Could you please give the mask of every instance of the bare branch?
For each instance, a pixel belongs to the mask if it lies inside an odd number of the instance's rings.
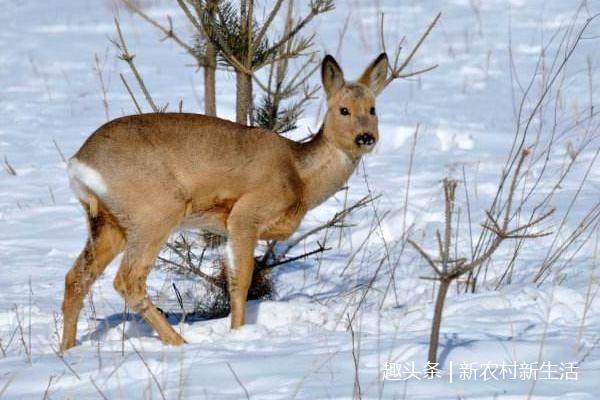
[[[271,269],[278,266],[296,261],[302,259],[304,259],[312,255],[320,253],[331,250],[331,247],[324,247],[321,243],[317,241],[318,248],[300,255],[283,260],[280,260],[269,264],[269,263],[260,266],[260,269]]]
[[[408,55],[400,65],[398,65],[399,56],[402,48],[399,44],[394,57],[394,61],[390,68],[390,73],[384,85],[384,89],[393,81],[396,79],[402,79],[425,73],[435,69],[437,65],[432,66],[410,73],[403,74],[404,69],[408,66],[425,40],[431,32],[441,17],[441,12],[436,15],[436,16],[419,39]],[[382,15],[381,19],[380,38],[384,52],[385,50],[385,40],[383,30],[383,24],[384,20]]]
[[[260,30],[256,36],[254,41],[250,49],[249,48],[249,53],[252,54],[254,50],[259,47],[265,35],[267,30],[270,26],[278,12],[280,8],[283,3],[283,0],[276,0],[276,2],[268,16],[265,21],[264,21]]]
[[[407,239],[408,243],[412,245],[434,270],[438,276],[442,276],[442,273],[439,269],[435,264],[435,263],[429,254],[419,246],[416,242],[411,239]]]
[[[119,75],[121,79],[135,106],[139,114],[141,114],[143,113],[141,108],[134,95],[130,87],[126,81],[122,73],[119,74]]]
[[[229,362],[226,362],[227,365],[230,370],[236,381],[243,390],[247,399],[250,400],[250,396],[248,391],[241,381],[237,374]]]
[[[396,79],[404,79],[426,73],[435,69],[439,66],[437,64],[432,66],[414,71],[414,72],[403,74],[399,74]]]
[[[316,16],[322,13],[328,12],[334,8],[333,0],[313,0],[310,4],[311,11],[303,18],[292,28],[286,33],[272,46],[267,50],[267,53],[273,53],[277,51],[282,46],[291,39],[299,32]]]
[[[281,252],[281,256],[285,256],[291,249],[304,240],[308,237],[313,235],[327,228],[331,227],[338,226],[341,221],[343,221],[344,217],[356,210],[364,207],[376,200],[380,197],[380,195],[372,197],[368,195],[359,200],[355,203],[349,207],[343,210],[336,213],[329,221],[306,232],[287,244],[286,248]]]
[[[120,50],[121,54],[119,58],[123,60],[128,64],[134,75],[148,103],[154,112],[159,112],[160,110],[156,105],[151,96],[142,78],[133,61],[135,55],[130,54],[123,36],[118,19],[116,17],[114,20],[118,35],[119,43],[113,41],[116,47]]]
[[[167,16],[169,25],[166,27],[148,15],[136,4],[130,0],[120,0],[132,13],[136,14],[151,25],[155,27],[165,35],[162,40],[170,39],[172,40],[195,58],[200,66],[205,66],[206,64],[204,58],[199,52],[190,45],[184,41],[174,32],[172,24],[171,18]]]

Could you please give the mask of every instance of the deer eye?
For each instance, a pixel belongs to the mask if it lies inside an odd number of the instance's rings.
[[[340,110],[340,114],[344,116],[349,116],[350,114],[349,110],[345,107],[341,107]]]
[[[372,115],[376,115],[376,111],[375,107],[371,107],[370,110],[370,114]]]

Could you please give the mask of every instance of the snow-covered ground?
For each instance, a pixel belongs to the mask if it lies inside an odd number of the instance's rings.
[[[511,259],[513,243],[505,243],[481,277],[476,294],[458,294],[453,285],[446,304],[440,346],[441,376],[429,381],[405,374],[412,366],[419,371],[425,366],[435,284],[420,278],[432,273],[412,249],[399,249],[404,228],[415,224],[410,236],[433,250],[433,233],[444,219],[440,182],[445,176],[466,177],[474,228],[478,232],[514,136],[514,109],[530,79],[544,44],[560,29],[558,37],[547,50],[544,66],[550,71],[555,48],[580,6],[577,0],[454,0],[450,1],[338,0],[336,10],[314,20],[317,49],[334,53],[347,16],[350,20],[338,58],[348,77],[355,77],[380,50],[377,28],[382,10],[385,14],[388,47],[405,35],[410,46],[437,12],[442,10],[443,18],[417,56],[415,68],[438,64],[439,68],[417,79],[395,82],[378,99],[382,141],[350,180],[349,202],[370,192],[383,195],[376,205],[360,211],[340,238],[328,238],[333,249],[319,257],[279,267],[274,272],[277,293],[273,300],[248,304],[248,324],[238,331],[228,331],[228,318],[182,324],[181,329],[190,344],[177,348],[163,346],[152,331],[138,319],[122,322],[123,302],[111,286],[117,262],[97,282],[80,318],[77,346],[60,359],[57,354],[64,276],[84,244],[86,233],[82,211],[69,188],[61,151],[68,157],[106,118],[94,55],[99,57],[111,118],[135,112],[118,76],[120,71],[133,83],[126,65],[117,59],[108,38],[114,35],[113,17],[118,13],[131,50],[156,102],[175,107],[182,98],[184,111],[201,111],[201,76],[191,65],[190,57],[138,18],[117,9],[111,1],[0,1],[0,156],[17,171],[15,176],[0,169],[0,398],[182,398],[233,399],[249,397],[257,399],[304,398],[351,398],[358,382],[362,398],[453,399],[522,399],[526,398],[597,399],[600,395],[600,309],[598,260],[593,257],[599,233],[597,224],[573,246],[540,287],[532,279],[550,250],[556,247],[555,235],[527,243],[516,261],[511,284],[495,285]],[[598,101],[595,83],[600,82],[600,22],[594,21],[566,67],[557,119],[557,142],[548,166],[549,186],[582,140],[593,138],[550,203],[558,210],[545,228],[559,232],[557,241],[565,238],[600,197],[600,168],[592,163],[600,143],[597,122],[589,124],[590,101]],[[234,110],[234,77],[222,73],[218,81],[219,115],[232,118]],[[527,143],[547,142],[555,119],[552,99],[541,119],[536,117]],[[343,192],[309,214],[301,227],[302,231],[330,218],[344,203]],[[174,1],[146,1],[153,16],[172,15],[175,27],[186,26]],[[460,181],[458,200],[462,213],[458,253],[469,254],[464,182]],[[318,125],[318,100],[308,108],[298,136]],[[587,1],[575,20],[575,34],[587,17],[600,11],[598,1]],[[420,127],[410,182],[409,203],[405,204],[412,137],[417,123]],[[156,271],[150,278],[150,291],[156,293],[173,277]],[[403,369],[402,380],[382,380],[388,361]],[[373,286],[360,301],[386,250],[392,255],[383,265]],[[537,80],[525,108],[530,110],[541,88]],[[569,204],[587,170],[589,175],[574,204]],[[538,380],[527,375],[527,367],[537,362]],[[504,363],[506,368],[491,377],[485,370]],[[395,264],[394,285],[385,291]],[[354,315],[352,331],[348,330],[348,315]],[[512,46],[514,65],[511,72],[509,42]],[[373,226],[375,213],[386,218]],[[570,363],[577,363],[576,375],[569,371]],[[123,323],[130,340],[122,341]],[[467,376],[467,364],[478,370]]]

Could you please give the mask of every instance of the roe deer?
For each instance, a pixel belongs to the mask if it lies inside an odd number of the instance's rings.
[[[288,238],[295,230],[308,210],[318,205],[342,187],[355,169],[362,155],[372,150],[378,139],[378,124],[375,108],[375,97],[384,88],[388,72],[388,59],[384,52],[375,59],[356,82],[346,82],[339,66],[332,56],[326,56],[321,65],[322,82],[327,98],[327,114],[319,132],[308,142],[298,143],[266,130],[203,115],[179,113],[159,113],[128,116],[110,121],[93,133],[67,164],[72,187],[85,209],[89,228],[89,239],[66,278],[63,304],[64,328],[61,347],[63,351],[75,346],[77,321],[84,299],[93,283],[117,254],[125,252],[113,285],[132,309],[139,313],[155,330],[164,343],[176,345],[186,343],[147,297],[146,280],[161,247],[172,230],[184,224],[227,236],[226,260],[231,312],[231,328],[237,328],[244,324],[245,304],[254,266],[254,251],[258,240]]]

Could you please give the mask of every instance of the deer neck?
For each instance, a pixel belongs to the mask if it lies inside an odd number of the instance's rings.
[[[316,135],[308,142],[302,143],[296,161],[296,166],[303,184],[304,203],[309,209],[317,206],[343,187],[356,168],[360,159],[360,156],[352,156],[335,146],[325,133],[326,125],[324,124]]]

